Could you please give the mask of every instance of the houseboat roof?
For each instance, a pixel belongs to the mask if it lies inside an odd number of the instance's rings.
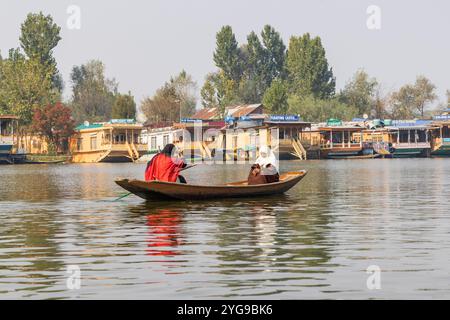
[[[222,117],[220,113],[220,109],[216,107],[212,108],[204,108],[200,110],[199,110],[192,116],[191,117],[192,119],[203,120],[208,120],[221,119]]]
[[[226,107],[226,111],[225,113],[227,117],[231,117],[238,118],[240,117],[249,115],[253,113],[257,113],[262,114],[262,109],[263,105],[261,104],[251,104],[247,105],[241,105]],[[261,110],[256,110],[261,107]]]
[[[134,129],[138,129],[144,127],[140,124],[136,123],[136,121],[132,119],[113,119],[107,122],[102,122],[92,123],[86,122],[76,127],[75,130],[79,131],[84,130],[90,130],[104,128],[113,128]]]
[[[12,115],[0,115],[0,121],[1,119],[8,120],[18,120],[19,118],[18,116]]]
[[[365,129],[366,128],[354,126],[328,126],[326,127],[318,127],[317,130],[322,131],[361,131]]]
[[[389,130],[424,130],[432,128],[428,125],[409,125],[407,126],[389,126],[383,127]]]

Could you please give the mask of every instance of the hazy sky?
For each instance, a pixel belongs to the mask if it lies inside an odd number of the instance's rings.
[[[450,1],[442,0],[415,1],[349,0],[292,1],[196,0],[175,0],[157,1],[119,0],[115,1],[55,0],[0,0],[0,49],[4,57],[9,48],[18,46],[19,28],[28,13],[41,11],[52,16],[61,27],[62,40],[55,50],[55,56],[66,85],[65,96],[71,96],[71,86],[69,78],[71,68],[92,59],[100,59],[105,63],[107,76],[116,78],[121,92],[132,91],[138,104],[146,96],[150,95],[168,79],[183,69],[192,74],[200,89],[206,73],[215,70],[212,59],[215,43],[215,35],[222,25],[231,25],[240,43],[244,42],[248,33],[253,30],[259,33],[265,24],[271,24],[282,35],[287,46],[290,35],[300,35],[306,32],[320,36],[326,49],[329,62],[337,79],[337,87],[341,89],[357,69],[362,68],[383,83],[385,90],[392,90],[408,82],[413,82],[418,74],[426,75],[437,86],[440,100],[444,100],[445,90],[450,88],[450,43],[449,39],[450,23]],[[381,10],[381,30],[369,30],[365,23],[369,16],[366,12],[369,5],[377,5]],[[67,27],[68,5],[77,5],[81,10],[81,30],[71,30]]]

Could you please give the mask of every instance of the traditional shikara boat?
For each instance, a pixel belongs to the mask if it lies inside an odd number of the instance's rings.
[[[196,185],[166,182],[156,181],[145,181],[139,180],[119,179],[115,181],[119,186],[140,197],[147,200],[166,200],[170,199],[187,200],[197,200],[226,198],[251,197],[278,194],[286,192],[294,186],[306,175],[307,171],[304,170],[296,172],[287,172],[280,175],[280,181],[273,183],[257,185],[248,185],[246,181],[235,182],[222,185],[214,185],[210,186],[204,185]]]

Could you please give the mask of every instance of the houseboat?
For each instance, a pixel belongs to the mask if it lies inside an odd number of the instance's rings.
[[[307,159],[307,149],[310,149],[311,145],[311,123],[302,121],[301,120],[299,115],[271,115],[263,122],[267,127],[271,129],[275,128],[278,129],[278,145],[279,159],[282,160],[303,159]]]
[[[75,129],[76,133],[71,137],[70,148],[72,155],[72,161],[77,163],[84,162],[134,162],[147,152],[147,144],[141,142],[141,137],[142,125],[138,124],[132,119],[113,119],[108,122],[96,123],[91,124],[86,122]]]
[[[17,152],[18,140],[18,122],[19,118],[15,116],[9,115],[0,115],[0,163],[6,164],[5,163],[9,164],[23,162],[25,159],[25,155]]]
[[[369,155],[363,155],[362,132],[364,128],[356,126],[343,125],[341,121],[334,119],[330,119],[325,126],[317,128],[320,133],[320,158],[336,159],[372,157]]]
[[[450,107],[444,114],[434,117],[432,124],[434,126],[434,130],[432,130],[431,139],[432,144],[431,155],[434,156],[450,156]]]
[[[166,145],[174,142],[174,132],[175,128],[171,124],[167,123],[160,123],[156,124],[150,124],[144,125],[144,128],[141,133],[141,142],[147,146],[147,150],[145,154],[138,161],[146,162],[151,160],[155,154],[161,151],[164,147]]]
[[[394,158],[415,157],[426,157],[430,155],[431,147],[430,136],[431,138],[430,129],[430,121],[424,120],[399,120],[397,121],[393,121],[391,126],[384,127],[388,130],[388,132],[390,147],[390,152]]]

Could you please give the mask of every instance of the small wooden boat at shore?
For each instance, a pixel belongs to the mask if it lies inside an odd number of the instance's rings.
[[[303,170],[296,172],[287,172],[280,175],[280,181],[268,184],[252,185],[248,185],[246,181],[233,182],[222,185],[214,185],[210,186],[204,185],[195,185],[156,181],[145,181],[139,180],[119,179],[115,181],[119,186],[140,197],[147,200],[166,200],[170,199],[185,200],[197,200],[227,198],[248,197],[262,196],[285,193],[294,186],[306,175],[307,171]]]

